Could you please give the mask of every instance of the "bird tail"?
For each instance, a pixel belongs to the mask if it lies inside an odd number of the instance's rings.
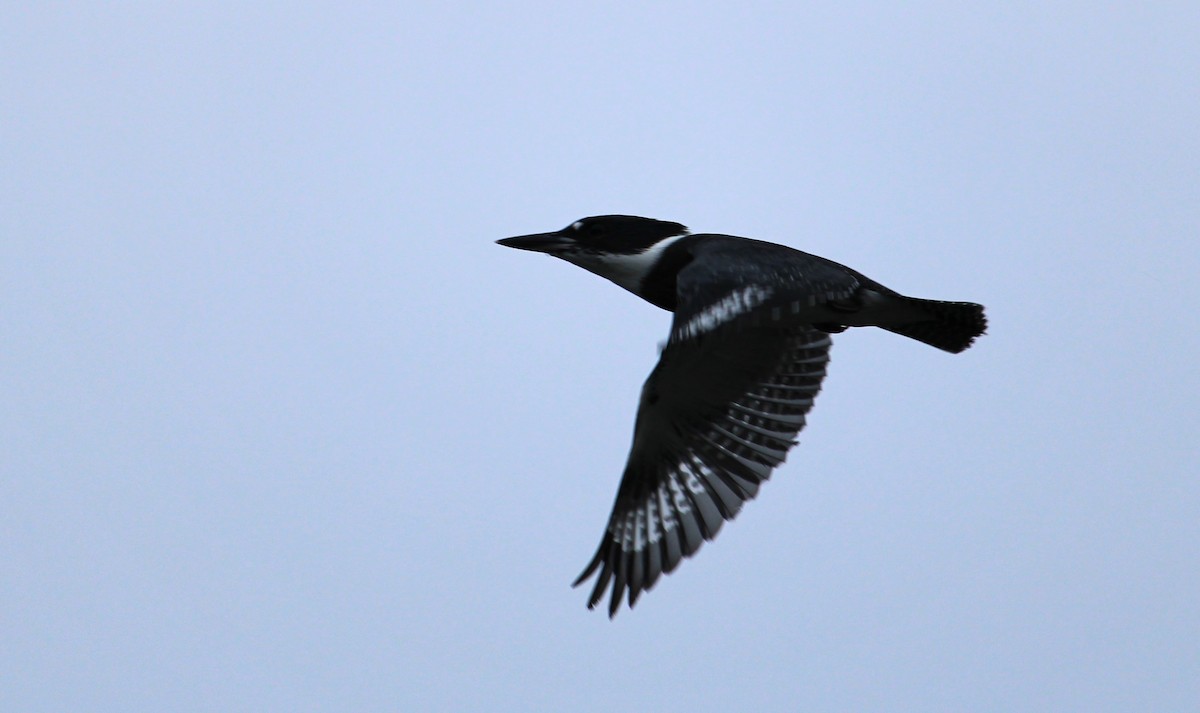
[[[881,325],[885,329],[952,353],[958,353],[968,348],[976,338],[986,332],[987,322],[982,305],[966,302],[953,302],[904,297],[905,304],[924,314],[924,318],[888,326]]]

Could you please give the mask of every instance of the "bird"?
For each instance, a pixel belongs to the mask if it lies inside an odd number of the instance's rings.
[[[795,444],[825,377],[832,335],[853,327],[878,327],[954,354],[964,351],[987,329],[983,305],[907,297],[839,263],[778,244],[724,234],[692,233],[680,223],[628,215],[601,215],[576,220],[561,230],[500,239],[501,246],[549,254],[607,279],[657,307],[674,313],[669,335],[640,395],[630,451],[599,547],[573,586],[597,576],[586,606],[593,610],[609,593],[608,616],[614,617],[625,597],[631,610],[641,595],[693,554],[751,499]]]

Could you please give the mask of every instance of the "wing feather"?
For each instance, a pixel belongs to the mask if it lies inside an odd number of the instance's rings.
[[[749,328],[706,331],[702,336],[669,341],[643,389],[631,451],[606,531],[593,559],[575,582],[576,586],[599,573],[587,604],[592,608],[609,592],[609,616],[614,616],[625,598],[631,608],[642,594],[718,533],[725,521],[733,519],[787,455],[820,388],[831,342],[828,333],[803,325],[757,325]]]

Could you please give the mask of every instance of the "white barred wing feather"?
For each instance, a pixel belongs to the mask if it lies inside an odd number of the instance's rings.
[[[630,606],[662,576],[716,535],[725,520],[734,519],[743,503],[755,497],[759,488],[792,447],[824,378],[830,344],[829,334],[805,327],[745,329],[722,341],[669,343],[644,389],[631,453],[606,531],[595,556],[575,583],[579,584],[599,572],[588,606],[595,607],[611,584],[609,614],[614,615],[627,591]]]

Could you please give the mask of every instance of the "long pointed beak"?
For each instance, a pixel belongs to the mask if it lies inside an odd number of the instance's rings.
[[[572,242],[559,232],[551,232],[513,237],[497,240],[497,244],[518,249],[549,253],[553,253],[569,246]]]

